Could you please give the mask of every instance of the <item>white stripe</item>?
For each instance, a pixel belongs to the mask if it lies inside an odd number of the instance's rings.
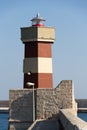
[[[52,58],[38,58],[38,73],[52,73]]]
[[[38,62],[37,58],[25,58],[24,61],[23,71],[24,73],[28,73],[30,71],[33,73],[37,73],[38,71]]]
[[[38,57],[40,58],[25,58],[24,61],[24,65],[23,69],[24,73],[28,73],[30,71],[33,73],[52,73],[52,58],[44,58]]]

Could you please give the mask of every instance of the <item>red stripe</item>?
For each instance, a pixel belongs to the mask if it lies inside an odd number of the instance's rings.
[[[33,42],[25,44],[25,58],[39,57],[44,57],[51,58],[52,56],[52,44],[51,43],[47,43],[46,41],[46,43],[42,42]]]
[[[31,82],[35,83],[35,88],[53,88],[53,79],[52,74],[42,73],[32,73],[30,76],[26,74],[24,74],[24,88],[28,88],[30,87],[26,85],[28,84],[25,83],[30,82]]]

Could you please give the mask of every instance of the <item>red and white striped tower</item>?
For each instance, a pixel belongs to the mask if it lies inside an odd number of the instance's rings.
[[[54,42],[55,36],[55,32],[54,28],[50,27],[46,27],[44,26],[44,22],[45,20],[38,15],[40,14],[38,14],[31,20],[32,22],[32,26],[28,27],[21,28],[21,39],[25,46],[24,59],[23,69],[24,75],[24,88],[28,88],[27,84],[26,83],[30,81],[31,82],[35,83],[35,88],[52,88],[53,86],[53,82],[52,65],[52,43]],[[31,72],[31,74],[29,77],[28,72]]]

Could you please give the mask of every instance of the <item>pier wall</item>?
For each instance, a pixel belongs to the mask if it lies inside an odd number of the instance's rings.
[[[74,99],[73,81],[71,80],[62,80],[59,85],[54,89],[35,89],[34,92],[34,111],[33,108],[33,90],[31,89],[12,90],[10,90],[9,95],[9,103],[10,113],[9,126],[9,130],[19,130],[21,129],[26,130],[33,122],[33,111],[35,114],[35,118],[37,119],[52,118],[56,116],[56,114],[58,114],[60,109],[72,108],[72,109],[76,108],[76,105]]]
[[[36,93],[36,97],[37,97],[36,101],[37,103],[36,108],[37,114],[36,112],[37,119],[46,118],[52,117],[59,113],[59,110],[62,109],[71,108],[75,108],[75,109],[77,108],[74,98],[74,90],[73,81],[71,80],[64,80],[62,81],[61,81],[59,85],[54,89],[38,89]]]
[[[9,119],[10,117],[9,122],[9,130],[21,130],[19,129],[23,130],[27,130],[27,129],[32,123],[33,118],[32,113],[33,110],[32,105],[33,105],[32,98],[33,94],[32,93],[32,89],[22,89],[20,90],[10,90],[9,97],[10,101],[9,99],[9,109],[10,107],[9,115]]]
[[[62,125],[64,130],[87,130],[87,122],[84,121],[77,117],[74,113],[73,109],[62,109],[64,110],[60,110],[59,117],[59,119]]]

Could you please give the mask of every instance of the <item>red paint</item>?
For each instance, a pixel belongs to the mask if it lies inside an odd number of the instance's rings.
[[[52,56],[52,42],[42,42],[44,41],[40,42],[36,41],[34,42],[29,42],[25,43],[25,58],[31,58],[35,57],[33,58],[38,57],[36,58],[40,57],[47,58],[51,58]],[[26,74],[24,74],[24,88],[29,88],[26,83],[28,82],[32,82],[35,83],[35,88],[52,88],[53,86],[53,79],[52,74],[46,73],[32,73],[30,76]]]
[[[52,56],[52,43],[48,42],[49,43],[45,42],[29,42],[31,43],[26,43],[25,46],[25,55],[24,53],[25,57],[26,58],[39,57],[44,57],[51,58]]]
[[[36,25],[31,25],[33,26],[44,27],[44,24],[34,24]]]
[[[38,43],[38,57],[45,57],[43,58],[47,57],[45,58],[51,58],[52,56],[52,44],[50,43],[46,43],[40,42],[42,43]]]
[[[25,74],[24,75],[24,88],[29,88],[29,85],[28,87],[27,82],[30,82],[35,83],[35,88],[38,88],[38,73],[33,73],[35,74],[31,73],[31,75]],[[31,87],[32,87],[32,86],[31,85]]]
[[[24,88],[29,88],[29,85],[28,87],[26,83],[29,82],[35,83],[35,86],[33,87],[38,88],[53,88],[53,79],[52,74],[48,73],[31,73],[31,75],[24,74]],[[32,86],[31,85],[31,87],[32,87]]]
[[[29,42],[31,43],[26,43],[25,46],[25,55],[24,53],[25,57],[26,58],[38,57],[38,42]]]
[[[48,73],[39,73],[38,76],[38,88],[53,88],[53,79],[52,74]]]

